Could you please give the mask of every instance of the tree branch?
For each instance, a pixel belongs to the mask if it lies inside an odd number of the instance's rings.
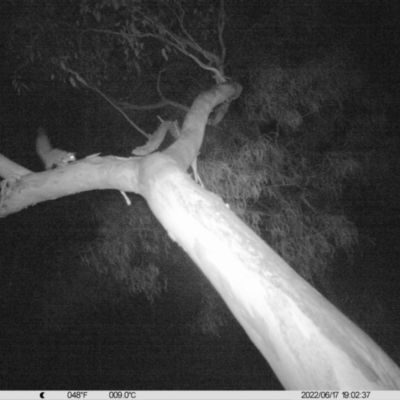
[[[225,17],[224,4],[224,0],[220,0],[220,6],[218,20],[218,39],[221,47],[221,51],[220,64],[221,72],[223,72],[223,65],[225,61],[226,53],[226,48],[223,39],[223,34],[225,27]]]
[[[201,94],[195,99],[192,106],[186,116],[181,131],[181,135],[179,139],[162,153],[169,154],[185,171],[191,165],[198,154],[203,140],[205,128],[210,114],[215,107],[226,101],[230,102],[240,96],[243,87],[236,83],[226,83],[217,85],[208,91]]]
[[[71,69],[67,67],[62,65],[62,68],[66,71],[70,73],[75,76],[76,79],[85,86],[99,94],[102,98],[103,98],[114,108],[120,113],[121,113],[130,125],[134,127],[137,131],[147,138],[151,136],[148,134],[132,121],[124,111],[119,107],[118,107],[117,103],[112,100],[101,91],[95,87],[87,83],[78,73]]]

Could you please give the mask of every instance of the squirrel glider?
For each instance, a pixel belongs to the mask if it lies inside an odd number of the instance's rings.
[[[36,141],[36,150],[39,156],[44,164],[46,170],[58,167],[62,167],[66,166],[70,162],[76,161],[75,154],[70,152],[65,151],[57,148],[52,148],[50,141],[44,128],[40,127],[38,130],[38,135]]]
[[[69,163],[76,161],[75,153],[65,151],[57,148],[52,148],[50,141],[44,128],[40,127],[38,130],[38,135],[36,141],[36,150],[39,156],[44,164],[46,170],[47,170],[59,167],[65,167]],[[121,191],[121,195],[122,194],[127,204],[131,206],[131,201],[127,196],[125,192]],[[89,158],[95,156],[101,153],[99,153],[88,157]]]

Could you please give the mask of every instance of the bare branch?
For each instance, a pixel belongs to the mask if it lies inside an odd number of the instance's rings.
[[[117,32],[110,30],[92,29],[84,30],[94,32],[120,36],[129,41],[132,37],[141,38],[154,38],[174,48],[181,53],[196,62],[201,68],[212,72],[217,83],[225,83],[226,79],[223,72],[223,63],[225,58],[226,50],[224,45],[222,36],[225,23],[225,14],[223,4],[222,0],[219,13],[218,24],[218,37],[221,47],[221,57],[213,53],[208,51],[200,46],[191,35],[183,23],[185,15],[184,11],[178,3],[181,11],[179,16],[176,11],[172,10],[178,21],[181,30],[185,38],[173,32],[161,23],[143,13],[140,13],[142,17],[149,25],[154,32],[141,32],[134,27],[130,27],[132,33],[124,32]],[[207,63],[201,60],[196,54],[198,54],[206,59]],[[193,52],[189,51],[190,48]]]
[[[164,25],[155,21],[147,16],[143,15],[143,18],[158,31],[166,34],[164,35],[154,33],[154,34],[147,33],[146,35],[150,35],[155,38],[173,47],[183,54],[189,57],[197,63],[203,69],[213,72],[217,83],[227,82],[222,72],[218,67],[223,66],[218,56],[204,49],[200,46],[194,40],[187,32],[185,28],[183,28],[186,35],[188,35],[189,39],[183,38],[167,29]],[[210,62],[208,65],[201,61],[198,57],[187,50],[188,47],[199,53]],[[212,64],[218,66],[213,68]]]
[[[177,3],[181,11],[181,16],[179,16],[174,12],[178,20],[182,31],[186,36],[189,40],[188,46],[190,42],[191,43],[192,43],[196,50],[200,52],[204,51],[203,50],[197,43],[194,39],[189,33],[185,27],[183,21],[185,16],[185,12],[179,3]]]
[[[163,121],[160,117],[161,124],[157,130],[151,135],[148,141],[145,145],[135,148],[132,152],[133,155],[140,156],[145,156],[157,150],[163,141],[167,132],[170,131],[175,138],[179,137],[178,128],[176,122],[170,121]]]
[[[223,34],[225,26],[225,15],[224,4],[224,0],[220,0],[220,6],[218,20],[218,39],[221,47],[220,68],[222,69],[225,61],[226,53],[226,48],[223,39]]]
[[[101,91],[95,87],[87,83],[77,72],[66,67],[65,70],[70,73],[74,75],[79,82],[80,82],[85,86],[99,94],[102,97],[113,107],[120,113],[122,114],[129,124],[133,126],[140,133],[147,138],[151,136],[148,134],[133,122],[125,112],[119,107],[118,107],[117,103],[112,100],[106,95]]]
[[[117,104],[121,107],[127,110],[131,110],[144,111],[153,110],[161,108],[168,106],[171,106],[179,109],[185,112],[189,111],[190,108],[177,102],[171,100],[165,99],[162,100],[156,103],[147,105],[137,105],[122,101],[119,101]]]
[[[187,113],[190,108],[177,102],[167,99],[163,95],[160,88],[160,82],[161,74],[166,70],[164,69],[159,72],[157,80],[157,90],[162,100],[157,103],[146,105],[135,105],[130,103],[124,102],[117,102],[120,106],[126,109],[140,110],[144,111],[148,110],[152,110],[162,108],[167,106],[171,106],[181,110]]]
[[[119,112],[122,114],[129,124],[133,126],[137,131],[147,138],[151,136],[148,134],[132,121],[122,109],[102,92],[98,89],[94,87],[88,86],[90,88],[96,92],[101,96],[111,105]]]
[[[169,39],[164,35],[149,32],[143,33],[136,31],[133,36],[141,38],[154,38],[174,48],[183,54],[189,57],[199,65],[203,69],[213,72],[217,83],[224,83],[226,80],[222,72],[218,68],[208,65],[201,61],[198,57],[186,50],[185,46],[190,47],[212,63],[217,65],[221,65],[219,58],[214,54],[202,48],[196,43],[184,38],[182,38],[172,33],[161,24],[157,24],[149,18],[143,15],[143,18],[158,30],[163,30],[172,39]],[[132,34],[121,32],[117,32],[109,30],[89,29],[85,31],[90,31],[99,33],[103,33],[117,36],[121,36],[128,40]]]

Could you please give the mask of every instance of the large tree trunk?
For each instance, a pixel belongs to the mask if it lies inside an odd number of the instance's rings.
[[[312,287],[250,229],[230,211],[220,198],[196,185],[177,165],[172,159],[162,154],[156,154],[146,159],[146,176],[143,180],[142,192],[154,213],[166,229],[173,240],[177,241],[210,280],[253,342],[268,361],[285,389],[393,389],[400,389],[400,370],[392,360],[361,330]]]
[[[179,243],[210,280],[253,342],[268,361],[285,388],[291,389],[400,389],[400,370],[392,360],[361,330],[304,280],[281,258],[249,228],[231,212],[219,197],[199,187],[184,173],[200,148],[208,115],[215,106],[228,98],[237,97],[240,91],[236,85],[222,85],[197,97],[185,120],[180,140],[164,152],[147,157],[143,162],[140,177],[140,193],[145,197],[153,212],[167,230],[171,238]]]

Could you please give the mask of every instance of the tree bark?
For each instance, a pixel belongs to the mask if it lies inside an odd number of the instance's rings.
[[[264,356],[286,389],[400,389],[400,368],[381,350],[378,345],[303,279],[280,257],[233,213],[228,208],[219,197],[199,187],[184,173],[200,149],[208,116],[215,106],[240,94],[237,86],[225,84],[199,96],[186,117],[181,138],[161,154],[153,154],[142,161],[142,172],[139,176],[140,193],[144,196],[153,212],[167,230],[171,238],[179,243],[208,278],[219,293],[253,342]]]
[[[359,390],[400,389],[400,371],[396,364],[384,353],[378,345],[303,279],[280,257],[233,213],[228,208],[219,197],[196,185],[174,160],[162,154],[147,157],[141,191],[153,212],[168,232],[171,238],[181,245],[212,283],[250,338],[267,360],[286,389]]]

